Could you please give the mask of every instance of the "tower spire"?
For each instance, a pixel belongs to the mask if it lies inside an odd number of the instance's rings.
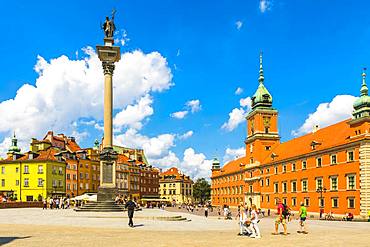
[[[368,88],[366,82],[366,68],[363,68],[362,79],[362,84],[360,92],[361,92],[361,96],[366,95],[368,95]]]
[[[260,83],[263,83],[264,81],[263,66],[263,53],[261,50],[260,55],[260,66],[259,75],[259,79],[258,79]]]

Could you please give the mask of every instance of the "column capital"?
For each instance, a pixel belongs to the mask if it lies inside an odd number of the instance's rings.
[[[104,71],[104,75],[109,74],[109,75],[113,75],[113,72],[115,68],[115,66],[113,62],[108,62],[104,61],[103,60],[102,65]]]

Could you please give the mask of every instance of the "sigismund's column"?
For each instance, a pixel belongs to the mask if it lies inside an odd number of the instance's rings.
[[[98,191],[97,200],[100,201],[109,201],[114,200],[115,194],[117,193],[116,182],[116,168],[117,154],[113,149],[112,140],[113,136],[112,131],[112,122],[113,100],[113,74],[115,66],[114,63],[120,61],[120,47],[114,45],[114,40],[113,35],[115,30],[114,19],[114,10],[111,17],[113,18],[106,17],[105,23],[103,24],[102,28],[105,34],[104,42],[104,46],[96,45],[98,56],[102,63],[104,74],[104,135],[103,146],[100,155],[100,186]]]

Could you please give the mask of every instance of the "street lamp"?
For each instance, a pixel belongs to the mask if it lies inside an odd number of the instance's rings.
[[[318,193],[320,193],[320,218],[322,218],[323,210],[324,212],[323,208],[324,206],[323,203],[324,205],[323,200],[323,193],[327,193],[326,192],[327,189],[325,187],[319,186],[316,191]]]

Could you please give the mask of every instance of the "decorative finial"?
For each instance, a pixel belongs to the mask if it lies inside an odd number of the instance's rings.
[[[260,83],[263,83],[264,82],[263,67],[262,61],[263,57],[262,58],[263,54],[261,50],[260,55],[260,66],[259,75],[259,79],[258,79]]]
[[[361,92],[361,96],[366,95],[368,95],[368,88],[366,82],[366,68],[363,68],[362,79],[362,84],[360,92]]]

